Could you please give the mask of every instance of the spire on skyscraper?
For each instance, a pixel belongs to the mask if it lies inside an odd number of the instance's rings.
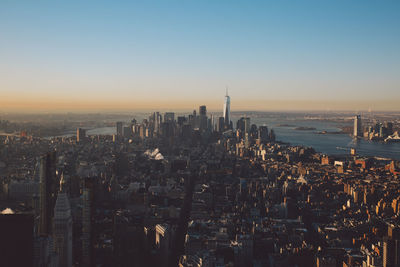
[[[230,98],[228,94],[228,89],[226,86],[226,94],[224,104],[223,114],[224,120],[225,129],[229,129],[230,127]]]
[[[60,185],[59,192],[65,192],[65,186],[66,182],[64,177],[64,173],[62,171],[60,181]]]

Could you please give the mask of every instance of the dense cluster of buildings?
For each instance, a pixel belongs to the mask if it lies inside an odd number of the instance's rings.
[[[159,112],[155,112],[141,122],[137,122],[134,118],[130,123],[117,122],[117,131],[113,138],[116,140],[142,138],[140,139],[157,138],[162,138],[169,141],[174,141],[170,139],[188,140],[192,138],[193,134],[197,136],[228,131],[234,129],[230,117],[230,98],[228,94],[225,97],[224,108],[222,117],[217,117],[213,115],[209,116],[207,114],[207,107],[203,105],[199,107],[198,112],[194,109],[193,113],[187,116],[178,116],[175,118],[175,112],[167,112],[163,114]]]
[[[116,135],[87,135],[85,129],[79,127],[76,136],[47,139],[23,137],[2,137],[0,149],[1,208],[0,229],[3,237],[0,241],[0,250],[7,256],[3,260],[6,266],[161,266],[200,267],[235,266],[340,266],[387,267],[400,265],[400,230],[399,226],[400,204],[399,161],[359,157],[354,149],[350,155],[336,156],[322,155],[309,148],[276,142],[274,131],[266,126],[257,126],[247,117],[241,117],[233,128],[230,113],[230,97],[226,95],[223,117],[208,116],[206,105],[189,115],[175,117],[174,113],[153,113],[142,121],[116,122]]]
[[[366,126],[368,127],[363,128],[360,114],[354,117],[354,126],[353,137],[363,137],[366,139],[374,141],[396,142],[400,142],[400,138],[399,131],[395,131],[394,128],[393,122],[385,121],[384,123],[376,122],[372,125]]]

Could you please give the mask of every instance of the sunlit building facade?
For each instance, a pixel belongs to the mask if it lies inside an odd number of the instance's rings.
[[[231,127],[230,126],[230,95],[229,97],[228,92],[227,90],[224,102],[224,107],[223,114],[225,126],[227,128]]]

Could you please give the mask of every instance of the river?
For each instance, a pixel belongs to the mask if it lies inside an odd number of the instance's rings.
[[[277,139],[283,142],[287,142],[293,145],[299,145],[312,147],[318,152],[333,155],[346,154],[350,153],[350,148],[356,148],[357,154],[365,156],[374,156],[386,158],[392,158],[400,160],[400,143],[387,143],[363,140],[354,140],[349,134],[319,134],[318,132],[324,131],[331,132],[337,132],[341,130],[340,126],[349,125],[349,123],[342,123],[320,120],[314,120],[265,115],[250,119],[252,123],[259,125],[266,125],[270,128],[274,129]],[[87,135],[111,135],[116,133],[116,127],[102,127],[87,130]],[[316,130],[295,130],[296,127],[311,127]],[[74,136],[76,132],[63,135],[65,137]],[[232,121],[236,122],[239,116],[232,116]],[[288,126],[281,126],[283,125],[290,125]]]

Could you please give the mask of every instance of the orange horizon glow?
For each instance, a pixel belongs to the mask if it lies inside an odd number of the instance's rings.
[[[221,110],[222,112],[223,101],[212,100],[204,98],[202,99],[177,99],[172,100],[168,99],[155,101],[147,99],[126,99],[122,101],[113,99],[109,100],[101,99],[90,100],[70,99],[60,99],[40,98],[34,99],[22,98],[21,100],[0,98],[0,112],[19,112],[23,113],[48,112],[53,112],[57,113],[64,112],[107,112],[130,111],[137,111],[141,110],[145,111],[158,110],[183,111],[197,110],[200,105],[206,105],[208,110],[213,112]],[[357,102],[347,101],[320,101],[268,99],[253,100],[232,98],[232,102],[231,107],[232,111],[326,111],[366,111],[370,110],[375,111],[400,111],[399,101],[395,100],[391,101],[361,101]]]

